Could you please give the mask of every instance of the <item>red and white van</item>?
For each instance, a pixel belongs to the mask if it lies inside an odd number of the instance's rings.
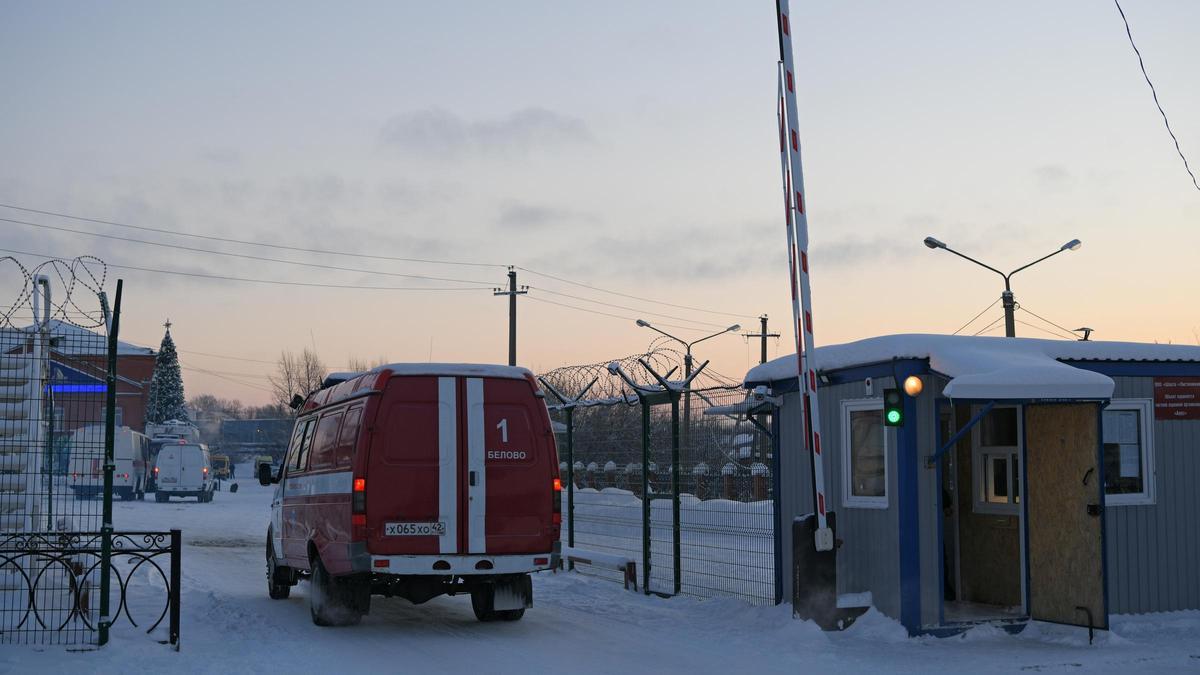
[[[260,467],[260,483],[277,483],[266,545],[269,596],[282,599],[302,576],[311,580],[310,603],[313,621],[319,625],[355,624],[369,608],[370,595],[400,596],[418,604],[443,594],[470,593],[475,614],[481,620],[518,620],[533,602],[529,573],[552,568],[557,562],[561,501],[557,454],[547,408],[530,371],[522,368],[487,365],[435,364],[393,364],[355,375],[311,394],[300,409],[287,456],[274,477],[267,466]]]

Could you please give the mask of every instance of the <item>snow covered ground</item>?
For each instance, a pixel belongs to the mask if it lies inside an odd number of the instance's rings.
[[[960,672],[1200,672],[1200,611],[1115,619],[1113,632],[1101,634],[1089,647],[1085,630],[1035,623],[1016,637],[992,627],[980,627],[956,638],[907,638],[899,624],[871,611],[845,633],[826,634],[810,624],[793,620],[787,607],[753,607],[737,600],[647,597],[622,590],[620,585],[574,573],[544,574],[534,577],[535,605],[519,623],[476,623],[466,597],[440,598],[418,607],[400,599],[376,599],[362,625],[346,628],[317,628],[308,619],[307,582],[301,582],[289,600],[270,601],[265,590],[263,547],[271,490],[241,479],[239,493],[220,492],[211,504],[137,502],[116,504],[117,529],[184,529],[182,649],[177,653],[121,622],[114,628],[112,644],[96,652],[68,652],[58,647],[0,646],[0,672],[164,672],[213,673],[357,671],[362,672],[582,673],[653,672],[729,673],[749,670],[768,673],[839,672],[955,673]]]

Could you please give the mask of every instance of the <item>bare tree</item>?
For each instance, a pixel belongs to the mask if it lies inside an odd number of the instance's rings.
[[[268,376],[276,402],[286,407],[290,405],[291,398],[297,394],[304,396],[319,388],[327,373],[326,367],[314,351],[306,348],[298,354],[286,351],[282,352],[277,364],[276,373]]]
[[[348,360],[348,370],[352,372],[364,372],[383,365],[387,365],[389,362],[386,356],[379,356],[370,360],[360,357],[352,356]]]

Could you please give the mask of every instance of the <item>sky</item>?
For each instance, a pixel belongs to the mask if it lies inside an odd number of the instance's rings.
[[[645,350],[654,333],[633,323],[640,317],[688,341],[769,314],[772,356],[791,352],[792,337],[775,109],[777,45],[773,2],[229,2],[0,2],[0,203],[172,231],[328,251],[485,264],[445,265],[308,253],[190,238],[0,208],[0,217],[75,231],[0,222],[0,245],[29,265],[40,255],[94,255],[113,265],[288,282],[458,290],[372,290],[272,285],[109,268],[107,280],[126,279],[121,339],[156,347],[169,317],[189,391],[267,402],[265,377],[282,351],[314,348],[332,368],[352,360],[504,362],[507,357],[507,299],[492,295],[512,264],[529,293],[518,300],[518,362],[539,372],[563,365],[599,362]],[[1020,335],[1051,337],[1035,314],[1066,328],[1093,327],[1095,339],[1196,343],[1198,329],[1196,253],[1200,248],[1200,200],[1163,126],[1113,4],[1093,1],[972,3],[793,2],[799,118],[808,201],[816,341],[824,345],[895,332],[952,333],[999,297],[1000,277],[920,242],[928,234],[1001,270],[1014,269],[1078,237],[1084,245],[1014,276]],[[1199,3],[1125,0],[1125,12],[1185,155],[1200,167]],[[758,343],[729,333],[695,346],[695,355],[735,379],[758,360]],[[181,250],[173,245],[373,272],[339,270]],[[997,303],[964,332],[982,329],[1002,315]],[[99,238],[82,232],[139,239],[169,246]]]

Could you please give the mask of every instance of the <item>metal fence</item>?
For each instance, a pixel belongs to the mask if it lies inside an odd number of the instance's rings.
[[[115,482],[131,498],[143,493],[146,462],[138,460],[136,434],[116,425],[117,354],[121,285],[119,280],[112,309],[103,290],[104,264],[96,259],[52,260],[29,270],[14,258],[0,258],[0,288],[15,289],[14,300],[0,315],[0,643],[87,645],[106,643],[109,625],[123,615],[134,625],[148,624],[156,628],[162,621],[135,621],[137,608],[160,600],[176,607],[168,640],[177,641],[178,584],[164,578],[157,559],[166,553],[176,569],[179,563],[178,536],[174,546],[161,546],[171,533],[113,533],[111,508]],[[111,567],[115,556],[134,561],[124,573]],[[116,475],[116,457],[123,459],[121,473]]]
[[[729,596],[760,605],[779,602],[775,544],[773,456],[768,420],[748,417],[739,411],[747,393],[736,385],[708,386],[678,391],[675,406],[670,403],[671,396],[603,390],[604,398],[587,398],[568,405],[552,405],[552,416],[557,423],[560,470],[567,491],[563,543],[578,549],[628,557],[639,566],[646,592],[704,597]],[[580,571],[622,581],[621,573],[595,566],[579,565]],[[545,380],[570,400],[582,387],[566,393],[554,383],[552,372]],[[558,385],[572,386],[559,376]],[[678,447],[678,466],[672,461]]]

